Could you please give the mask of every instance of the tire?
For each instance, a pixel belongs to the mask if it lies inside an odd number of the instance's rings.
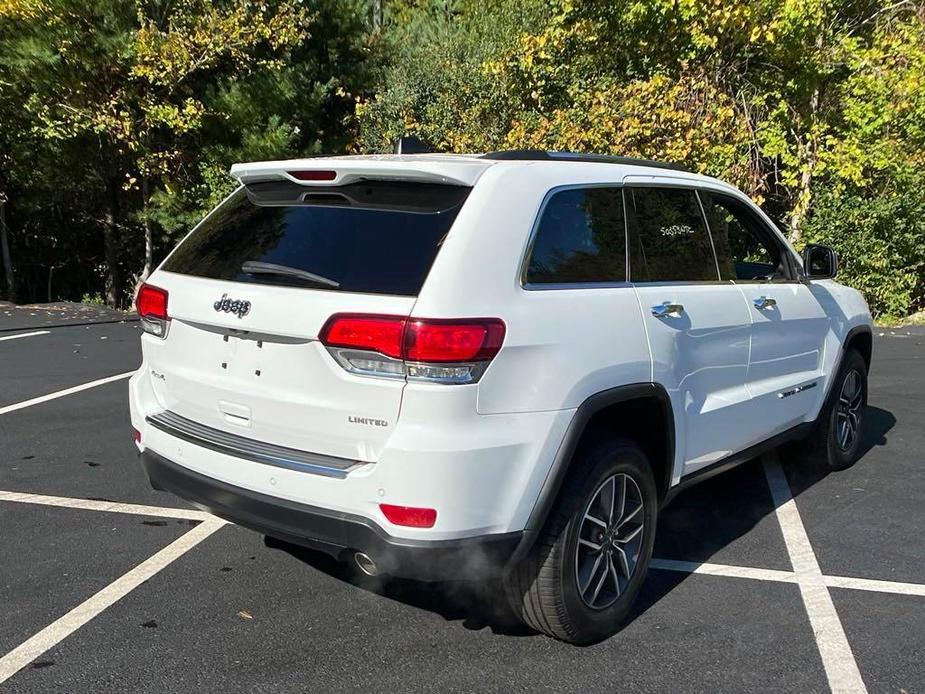
[[[810,439],[810,456],[817,463],[835,471],[846,469],[855,463],[859,456],[860,443],[868,390],[866,364],[860,353],[853,349],[846,352],[824,410],[820,415],[818,427]],[[850,431],[846,437],[846,423]]]
[[[541,534],[528,556],[505,576],[505,592],[515,614],[530,627],[565,642],[582,645],[598,642],[615,634],[626,620],[644,580],[653,549],[658,511],[658,497],[650,462],[637,444],[625,439],[612,439],[599,444],[572,462],[572,471]],[[606,517],[610,499],[614,499],[612,519]],[[586,519],[586,512],[599,521]],[[621,512],[619,501],[621,497],[625,500]]]

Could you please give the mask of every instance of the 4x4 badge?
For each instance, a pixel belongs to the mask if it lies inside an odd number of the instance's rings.
[[[213,304],[214,309],[218,312],[235,313],[240,319],[249,313],[251,306],[251,302],[247,301],[229,299],[226,292],[221,298]]]

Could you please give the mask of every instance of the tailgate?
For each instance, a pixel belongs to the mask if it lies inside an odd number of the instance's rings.
[[[144,357],[160,407],[199,425],[266,444],[373,463],[378,458],[399,416],[404,378],[369,377],[346,372],[317,339],[328,318],[340,312],[409,316],[428,272],[470,188],[415,182],[356,182],[322,191],[285,180],[253,184],[239,190],[204,220],[151,277],[150,284],[167,292],[167,336],[147,335],[143,341]]]

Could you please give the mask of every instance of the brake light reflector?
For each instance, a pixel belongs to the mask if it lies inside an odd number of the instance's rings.
[[[434,526],[436,521],[437,513],[436,509],[401,506],[386,504],[380,504],[379,506],[383,514],[390,523],[397,525],[409,527],[430,528]]]
[[[168,302],[168,291],[148,284],[143,284],[139,291],[136,301],[136,308],[144,330],[149,333],[162,338],[166,336],[169,325]]]
[[[336,172],[331,170],[303,170],[301,171],[288,171],[287,173],[294,178],[301,181],[333,181],[336,177]]]

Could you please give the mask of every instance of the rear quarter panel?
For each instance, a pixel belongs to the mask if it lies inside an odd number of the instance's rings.
[[[449,234],[418,299],[412,315],[423,317],[489,316],[504,319],[507,328],[504,346],[479,383],[478,413],[491,414],[574,409],[593,394],[618,385],[650,381],[651,361],[638,301],[630,285],[593,288],[531,290],[521,286],[521,269],[535,221],[547,194],[555,187],[580,184],[619,184],[620,170],[610,165],[528,163],[491,167],[479,180]]]

